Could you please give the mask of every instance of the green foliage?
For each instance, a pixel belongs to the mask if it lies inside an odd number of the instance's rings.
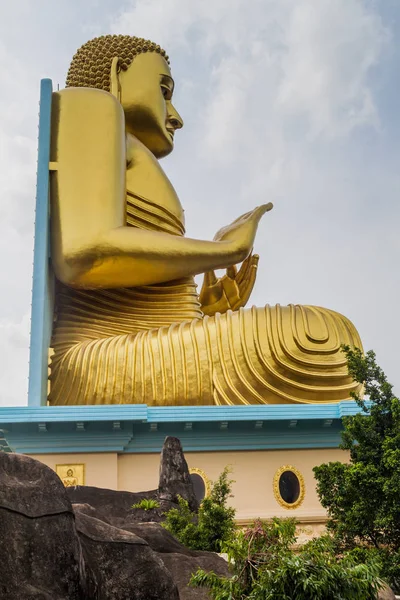
[[[223,546],[223,550],[227,551],[233,573],[232,578],[225,578],[200,570],[191,578],[191,585],[198,587],[208,587],[214,600],[312,600],[375,600],[380,584],[378,577],[379,563],[371,558],[367,564],[359,564],[356,558],[348,555],[336,557],[334,541],[328,536],[311,541],[296,552],[292,548],[296,541],[295,532],[296,523],[294,519],[283,520],[275,518],[271,523],[256,521],[249,530],[239,532]]]
[[[154,499],[149,498],[145,498],[136,503],[132,505],[132,508],[142,509],[146,511],[158,508],[160,507],[160,505],[158,501]]]
[[[179,507],[172,509],[166,513],[166,520],[162,525],[168,530],[184,545],[192,549],[219,552],[222,543],[227,540],[235,529],[235,510],[227,505],[228,500],[231,495],[231,488],[233,481],[229,478],[230,468],[225,468],[216,482],[212,484],[210,495],[203,499],[197,514],[190,511],[187,501],[179,497]]]
[[[364,357],[360,350],[343,347],[348,361],[348,368],[355,381],[364,384],[366,397],[370,400],[371,406],[358,395],[352,394],[361,409],[361,414],[344,418],[343,422],[344,428],[341,447],[350,451],[350,464],[334,463],[324,464],[314,469],[319,497],[323,506],[327,508],[330,519],[328,526],[344,548],[352,548],[358,545],[375,548],[378,552],[366,549],[358,551],[358,556],[364,555],[379,554],[382,565],[382,573],[394,587],[400,588],[400,400],[393,395],[393,390],[381,368],[376,364],[375,355],[371,350]]]

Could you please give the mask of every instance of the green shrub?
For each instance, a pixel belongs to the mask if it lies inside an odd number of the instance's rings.
[[[327,510],[329,517],[328,528],[337,538],[344,549],[370,546],[370,555],[380,556],[382,575],[394,589],[400,590],[400,400],[395,394],[382,369],[377,365],[374,352],[370,351],[364,356],[361,351],[343,346],[347,358],[349,374],[358,382],[364,385],[365,396],[370,400],[369,404],[358,394],[351,394],[361,410],[358,414],[344,418],[341,448],[350,451],[350,463],[333,462],[315,467],[314,472],[317,482],[317,490],[321,503]],[[357,555],[357,549],[352,555]]]
[[[400,590],[400,551],[395,551],[391,548],[381,548],[362,546],[354,546],[351,550],[347,550],[347,554],[351,556],[354,561],[359,564],[364,564],[373,561],[380,565],[380,576],[386,581],[390,583],[391,587],[395,590]],[[340,543],[338,543],[339,549],[340,552]]]
[[[136,503],[132,505],[132,508],[142,509],[146,511],[158,508],[160,507],[160,505],[158,501],[150,498],[148,499],[145,498]]]
[[[333,539],[327,536],[310,541],[295,553],[293,546],[296,541],[295,533],[296,523],[294,519],[281,520],[276,518],[270,523],[257,520],[249,530],[239,532],[221,547],[227,552],[233,573],[230,579],[200,570],[191,578],[191,584],[195,587],[209,587],[213,600],[376,600],[378,590],[381,585],[378,575],[379,567],[378,563],[372,559],[366,564],[360,565],[354,557],[347,555],[339,557],[335,555],[335,548]]]
[[[210,494],[201,502],[198,514],[192,512],[184,499],[179,498],[179,507],[172,509],[166,513],[166,520],[162,525],[168,530],[183,544],[192,549],[219,552],[222,543],[228,540],[235,529],[235,510],[227,505],[228,500],[231,495],[231,486],[233,481],[229,479],[230,470],[226,467],[217,480],[212,486]]]

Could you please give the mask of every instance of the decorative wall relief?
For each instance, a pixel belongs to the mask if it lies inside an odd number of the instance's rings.
[[[55,469],[58,476],[59,476],[65,487],[72,487],[80,485],[85,485],[85,464],[58,464]]]

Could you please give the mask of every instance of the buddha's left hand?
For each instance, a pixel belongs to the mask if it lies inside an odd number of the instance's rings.
[[[218,279],[213,270],[205,273],[202,287],[199,298],[202,305],[202,310],[205,315],[212,316],[218,312],[223,314],[230,309],[234,311],[245,306],[249,299],[255,283],[259,256],[250,254],[248,258],[243,262],[239,270],[234,266],[228,268],[225,275]]]

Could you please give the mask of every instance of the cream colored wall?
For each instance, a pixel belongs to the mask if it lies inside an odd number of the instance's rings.
[[[325,512],[319,502],[312,470],[314,466],[331,461],[347,461],[348,454],[338,449],[313,449],[311,450],[281,450],[230,452],[205,452],[199,453],[187,452],[185,456],[190,468],[195,467],[202,469],[211,480],[215,480],[227,464],[232,467],[232,476],[234,480],[232,505],[236,508],[238,520],[250,520],[257,517],[268,518],[275,516],[293,516],[303,521],[325,521]],[[159,454],[127,454],[118,456],[118,490],[137,491],[156,489],[158,482]],[[273,491],[273,480],[275,472],[281,467],[287,465],[295,466],[302,474],[305,484],[305,497],[301,506],[293,510],[284,509],[276,500]]]
[[[118,489],[128,491],[135,492],[153,490],[158,487],[159,476],[160,454],[124,454],[118,456]]]
[[[185,456],[190,468],[194,467],[203,470],[210,480],[215,480],[227,464],[232,467],[232,478],[234,479],[232,504],[236,509],[237,520],[245,522],[257,517],[268,518],[275,516],[294,516],[304,523],[318,522],[322,523],[325,519],[325,512],[318,500],[312,468],[316,465],[331,461],[346,461],[349,454],[337,449],[284,450],[221,452],[187,452]],[[55,470],[56,464],[66,464],[85,463],[86,485],[136,492],[157,489],[158,483],[160,454],[136,454],[96,453],[80,454],[31,455]],[[276,501],[273,491],[273,480],[275,472],[281,467],[288,465],[294,466],[302,473],[305,484],[305,497],[301,506],[293,510],[285,509]]]
[[[117,490],[118,488],[118,478],[117,474],[118,468],[118,457],[116,453],[86,453],[66,454],[61,454],[29,455],[33,458],[45,464],[55,470],[57,464],[85,464],[85,485]]]

